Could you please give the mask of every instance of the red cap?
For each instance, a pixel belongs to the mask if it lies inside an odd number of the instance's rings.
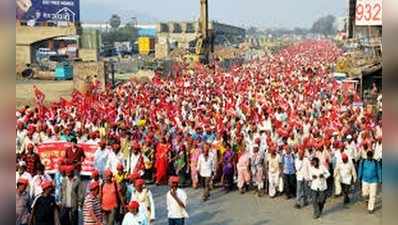
[[[140,174],[136,173],[133,173],[129,175],[128,178],[128,179],[132,181],[135,180],[139,179],[141,177]]]
[[[97,169],[94,169],[91,174],[91,177],[98,177],[99,175],[99,173]]]
[[[30,142],[29,142],[27,146],[29,148],[30,147],[34,148],[34,143]]]
[[[343,152],[341,156],[343,161],[347,161],[348,159],[348,155],[344,153]]]
[[[48,180],[46,180],[42,182],[41,185],[42,189],[45,190],[49,188],[52,188],[53,186],[53,182]]]
[[[139,202],[132,200],[134,201],[132,201],[128,204],[128,208],[131,209],[138,209],[139,207]]]
[[[112,177],[113,175],[112,171],[110,169],[106,169],[104,172],[104,176],[107,177]]]
[[[145,181],[142,179],[136,179],[135,182],[135,186],[141,186],[145,184]]]
[[[59,171],[62,173],[64,173],[66,168],[66,166],[64,165],[60,165],[59,167]]]
[[[117,168],[118,171],[123,171],[124,169],[124,167],[122,163],[118,163]]]
[[[28,186],[29,184],[29,180],[24,178],[19,178],[17,182],[17,184],[24,185],[24,186]]]
[[[336,141],[335,143],[335,147],[341,149],[339,148],[344,148],[344,143],[340,141]]]
[[[304,149],[300,148],[298,151],[298,155],[301,157],[303,157],[305,153]]]
[[[132,144],[133,149],[139,149],[140,147],[140,145],[138,141],[133,141]]]
[[[169,178],[169,182],[172,183],[179,183],[179,177],[177,176],[172,176]]]
[[[21,129],[22,128],[24,127],[24,123],[20,121],[17,121],[17,127]]]
[[[66,176],[67,175],[71,175],[73,173],[74,167],[73,165],[67,165],[69,166],[65,166],[64,170],[65,169]]]
[[[97,181],[91,181],[89,185],[89,190],[92,191],[98,188],[99,186],[99,182]]]

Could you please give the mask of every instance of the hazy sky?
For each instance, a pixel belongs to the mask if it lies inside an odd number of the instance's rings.
[[[344,16],[348,7],[348,0],[209,0],[209,11],[210,19],[231,24],[248,26],[251,25],[262,27],[288,27],[290,28],[298,26],[305,27],[310,27],[315,19],[328,14],[332,14],[336,16]],[[167,21],[176,20],[174,21],[191,20],[198,18],[200,2],[199,0],[81,0],[81,18],[83,22],[88,21],[101,21],[108,20],[112,13],[120,14],[124,19],[136,15],[139,19],[146,20],[154,19]]]

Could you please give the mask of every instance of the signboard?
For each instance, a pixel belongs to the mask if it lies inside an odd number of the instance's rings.
[[[348,92],[355,93],[357,89],[358,81],[350,80],[346,80],[342,82],[343,86],[344,87],[342,87],[345,92]]]
[[[355,21],[355,25],[360,26],[365,26],[382,25],[382,0],[357,0],[356,9]]]
[[[68,142],[48,142],[46,143],[42,143],[37,146],[37,152],[40,156],[41,160],[45,167],[45,170],[49,173],[55,173],[58,169],[58,159],[65,157],[65,149],[72,147],[72,143]],[[94,155],[97,148],[97,145],[90,144],[86,144],[82,143],[77,145],[82,148],[86,157],[82,164],[82,168],[81,173],[83,175],[90,175],[94,168]]]
[[[65,150],[68,148],[72,147],[72,143],[66,142],[46,142],[48,143],[43,143],[38,145],[37,148],[37,152],[39,155],[41,159],[41,161],[45,167],[45,170],[50,173],[55,173],[58,169],[58,160],[59,158],[63,158],[65,155]]]
[[[16,18],[21,21],[48,22],[61,23],[70,22],[72,23],[80,21],[80,0],[16,0]]]

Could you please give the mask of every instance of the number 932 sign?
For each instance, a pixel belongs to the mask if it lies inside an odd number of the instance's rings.
[[[382,0],[357,0],[356,9],[355,24],[358,26],[367,26],[378,25],[382,25]]]

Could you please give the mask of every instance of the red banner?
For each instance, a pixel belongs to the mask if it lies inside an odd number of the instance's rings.
[[[82,164],[82,169],[81,174],[84,175],[91,175],[91,173],[94,169],[94,155],[97,148],[97,145],[91,144],[87,144],[81,143],[83,144],[79,144],[79,148],[80,146],[83,150],[85,154],[85,159]]]
[[[58,169],[58,159],[64,157],[65,155],[65,150],[73,145],[71,144],[73,143],[65,142],[50,142],[48,143],[44,143],[40,144],[37,146],[37,150],[42,162],[44,165],[47,172],[51,173],[55,173]]]
[[[58,159],[65,157],[65,150],[70,147],[72,147],[72,143],[68,142],[50,142],[48,143],[43,143],[38,145],[37,150],[42,162],[45,166],[46,171],[49,173],[55,173],[58,169]],[[81,175],[90,175],[94,168],[94,155],[97,148],[97,145],[90,144],[86,144],[82,143],[77,145],[82,148],[84,152],[86,157],[82,164],[82,168]]]

